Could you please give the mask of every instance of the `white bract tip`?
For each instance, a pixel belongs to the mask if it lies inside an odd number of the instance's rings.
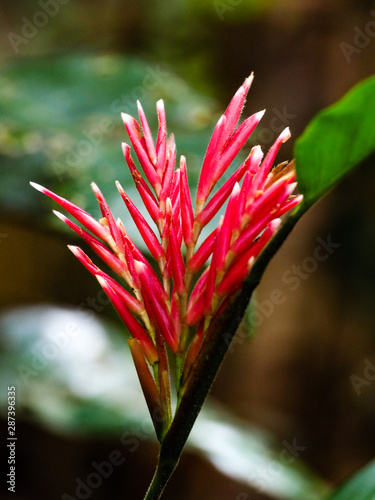
[[[130,115],[126,113],[121,113],[121,116],[124,123],[130,126],[134,125],[133,124],[134,118]]]
[[[291,133],[289,127],[286,127],[281,133],[279,137],[279,138],[283,143],[287,141],[291,136]]]
[[[255,257],[253,255],[248,261],[247,266],[247,267],[249,271],[252,267],[255,261]]]
[[[81,251],[82,252],[80,248],[76,246],[71,245],[67,245],[67,246],[72,253],[76,256],[80,255]]]
[[[103,277],[98,274],[96,275],[95,276],[99,283],[102,287],[102,288],[106,288],[108,284],[106,280],[103,278],[105,277]]]
[[[146,265],[143,263],[135,259],[134,260],[134,265],[136,270],[138,274],[144,273],[146,268]]]
[[[172,203],[170,198],[168,197],[166,200],[166,207],[167,213],[168,211],[171,215],[172,213]]]
[[[116,179],[115,184],[117,188],[120,193],[125,193],[124,190],[121,185],[119,181],[117,180]]]
[[[256,119],[259,121],[261,120],[264,115],[266,111],[266,109],[264,109],[260,111],[255,114]]]
[[[262,149],[260,145],[259,145],[252,147],[251,153],[250,153],[252,158],[257,159],[262,159],[263,155],[263,153]]]
[[[186,157],[183,155],[181,155],[180,160],[180,169],[186,168]]]
[[[269,226],[273,233],[274,232],[278,229],[282,222],[283,221],[279,218],[276,219],[272,220],[269,225]]]
[[[47,189],[45,188],[39,184],[38,184],[34,182],[30,181],[30,185],[37,190],[43,193]]]
[[[60,219],[64,222],[67,220],[68,220],[68,218],[60,212],[56,210],[53,210],[53,213]]]
[[[164,103],[163,99],[161,99],[157,101],[156,106],[158,110],[164,110]]]
[[[260,163],[263,157],[263,152],[260,146],[258,145],[256,146],[255,146],[251,149],[249,157],[250,159],[249,163],[248,170],[251,174],[255,174],[257,171]]]
[[[297,182],[292,182],[294,183],[290,183],[287,187],[286,190],[289,194],[289,195],[293,192],[297,185]]]
[[[99,189],[95,182],[91,182],[91,187],[95,194],[101,194]]]
[[[226,121],[227,120],[225,115],[223,114],[218,121],[216,127],[218,127],[224,125],[225,125]]]
[[[231,195],[231,197],[232,197],[238,194],[240,191],[241,190],[239,182],[236,182],[234,185]]]
[[[250,72],[252,73],[245,79],[245,84],[249,87],[250,87],[254,79],[254,72]]]

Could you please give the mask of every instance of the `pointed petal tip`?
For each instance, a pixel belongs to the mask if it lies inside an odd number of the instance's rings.
[[[122,121],[123,119],[124,124],[129,126],[129,127],[133,126],[133,125],[136,120],[130,115],[126,113],[121,113]]]
[[[220,126],[226,123],[227,119],[225,115],[226,114],[222,114],[217,123],[216,127]]]
[[[290,195],[293,192],[297,186],[297,182],[292,182],[294,183],[290,183],[287,187],[287,193],[288,191]]]
[[[46,191],[46,188],[45,188],[41,185],[37,183],[30,181],[29,184],[35,189],[43,193]]]
[[[146,265],[142,262],[135,259],[134,260],[134,266],[138,274],[143,273],[146,269]]]
[[[107,284],[107,282],[104,278],[104,277],[97,274],[98,275],[95,275],[96,278],[99,283],[102,287],[103,288],[105,288]]]
[[[60,212],[56,210],[53,210],[54,215],[55,215],[60,219],[65,222],[67,219],[67,217]]]
[[[251,86],[254,79],[254,74],[253,72],[246,78],[245,78],[244,82],[238,90],[236,94],[238,94],[244,92],[246,96]]]
[[[186,157],[183,155],[181,155],[180,158],[180,162],[179,167],[180,171],[184,173],[185,176],[186,174]]]
[[[289,128],[290,127],[286,127],[281,133],[279,137],[279,138],[283,143],[287,141],[291,136],[291,132]]]
[[[76,256],[78,256],[80,254],[81,250],[79,247],[72,245],[67,245],[68,249]]]
[[[124,190],[122,186],[118,180],[116,180],[115,183],[116,186],[121,195],[126,195]]]
[[[166,200],[166,208],[168,212],[172,213],[172,203],[170,198],[168,197]]]
[[[239,193],[241,189],[239,182],[236,182],[233,188],[232,192],[232,196]]]
[[[251,157],[255,160],[253,161],[258,161],[260,162],[264,155],[263,151],[261,147],[261,146],[258,145],[253,147],[250,154],[251,154]]]
[[[269,225],[270,228],[274,231],[276,231],[278,229],[282,222],[282,220],[281,218],[277,218],[277,219],[272,220]]]
[[[245,84],[249,86],[249,88],[252,83],[254,79],[254,72],[250,72],[252,73],[245,79]]]
[[[93,180],[90,185],[94,192],[96,193],[100,192],[100,191],[97,185]]]

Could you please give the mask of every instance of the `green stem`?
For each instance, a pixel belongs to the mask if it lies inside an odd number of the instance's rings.
[[[160,499],[163,492],[169,480],[178,464],[179,456],[175,457],[171,459],[164,458],[160,452],[157,468],[149,488],[144,499],[145,500],[156,500]]]
[[[227,351],[246,310],[253,291],[257,286],[267,265],[292,229],[301,215],[308,209],[307,205],[298,209],[290,216],[258,258],[251,272],[245,281],[242,288],[231,300],[220,316],[212,321],[204,340],[200,352],[191,369],[192,375],[182,397],[171,425],[165,436],[161,447],[158,466],[145,500],[158,500],[161,496],[168,481],[176,467],[187,439],[204,402],[213,383]]]

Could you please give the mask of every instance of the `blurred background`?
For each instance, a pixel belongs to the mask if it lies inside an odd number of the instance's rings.
[[[1,38],[0,55],[0,270],[1,426],[6,434],[7,386],[16,386],[17,438],[16,494],[5,490],[1,497],[20,500],[90,498],[96,500],[141,499],[152,475],[157,453],[146,409],[128,352],[123,329],[97,284],[65,247],[78,241],[52,215],[53,202],[30,188],[29,180],[43,184],[97,215],[89,184],[93,180],[99,184],[115,214],[128,222],[114,185],[116,178],[134,195],[121,150],[121,141],[127,140],[119,112],[136,113],[135,101],[140,98],[155,132],[155,101],[165,99],[169,131],[175,132],[178,153],[187,156],[190,182],[194,184],[214,123],[244,78],[254,71],[255,78],[244,113],[268,109],[253,140],[267,150],[285,125],[291,127],[292,139],[282,147],[278,160],[292,159],[293,143],[316,112],[337,100],[357,82],[373,74],[375,57],[375,4],[367,0],[177,0],[173,1],[125,0],[27,0],[2,0],[0,7]],[[165,499],[316,499],[375,456],[375,315],[375,263],[374,160],[369,160],[305,215],[268,268],[248,316],[227,357],[177,471],[165,494]],[[4,439],[0,454],[6,459],[8,453]]]

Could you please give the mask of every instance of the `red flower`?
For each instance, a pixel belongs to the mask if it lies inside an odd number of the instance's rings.
[[[229,296],[241,286],[259,254],[279,227],[281,215],[301,202],[302,196],[292,196],[296,186],[293,162],[272,168],[279,148],[291,136],[288,127],[281,133],[264,158],[260,146],[253,147],[247,158],[214,195],[210,194],[258,124],[264,112],[255,113],[237,126],[247,93],[254,77],[250,76],[236,93],[215,128],[204,159],[199,180],[194,211],[189,187],[185,157],[181,156],[179,169],[175,169],[176,148],[173,134],[168,139],[164,105],[160,99],[157,104],[159,128],[155,146],[142,106],[138,103],[140,125],[131,115],[121,114],[130,140],[148,182],[144,179],[132,160],[130,145],[123,143],[124,156],[145,207],[156,225],[153,229],[117,181],[117,187],[148,249],[159,269],[158,274],[130,238],[120,220],[115,221],[99,188],[93,182],[92,186],[103,216],[99,222],[78,207],[41,186],[31,183],[34,187],[55,200],[84,227],[77,225],[61,214],[55,213],[85,240],[98,255],[125,283],[121,285],[93,264],[83,251],[76,247],[69,247],[79,260],[95,275],[133,337],[137,340],[132,349],[138,372],[142,374],[139,358],[142,351],[150,365],[160,368],[155,371],[156,387],[151,382],[148,374],[142,383],[150,405],[150,398],[160,406],[169,386],[159,372],[168,373],[164,342],[176,356],[184,355],[190,344],[196,353],[212,319],[225,304]],[[218,226],[203,242],[199,241],[201,231],[228,201],[226,208]],[[191,354],[186,357],[185,364],[190,364]],[[189,366],[185,366],[182,372],[187,373]]]

